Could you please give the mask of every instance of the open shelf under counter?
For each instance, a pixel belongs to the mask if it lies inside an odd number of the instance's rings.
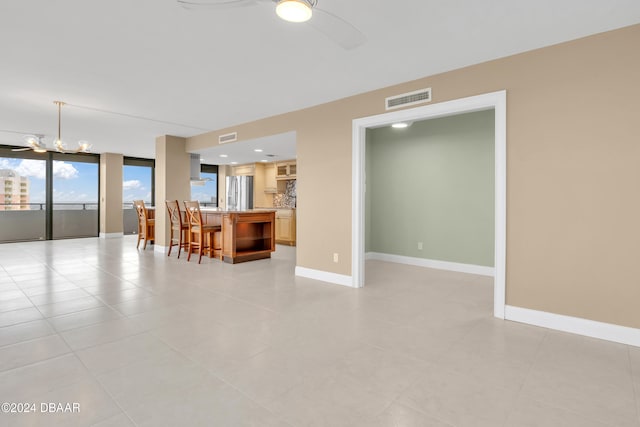
[[[223,261],[232,264],[271,257],[271,252],[275,251],[275,210],[261,210],[229,211],[214,209],[202,209],[203,216],[208,224],[222,225],[222,255]]]

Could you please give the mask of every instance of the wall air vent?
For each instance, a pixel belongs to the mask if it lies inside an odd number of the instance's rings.
[[[219,144],[222,144],[236,141],[237,139],[237,132],[235,132],[231,133],[222,135],[219,136]]]
[[[431,95],[431,88],[427,88],[407,93],[386,98],[385,103],[386,110],[389,110],[402,107],[424,103],[430,102],[432,100]]]

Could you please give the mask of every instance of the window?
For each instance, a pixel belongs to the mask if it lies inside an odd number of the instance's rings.
[[[192,183],[191,188],[191,200],[198,200],[202,206],[217,207],[218,205],[217,201],[218,175],[218,165],[210,165],[202,164],[200,177],[203,182],[196,184]]]
[[[126,157],[123,160],[123,234],[133,234],[137,233],[137,216],[133,204],[133,200],[143,200],[146,206],[153,206],[155,201],[155,161],[152,159],[146,159]]]
[[[53,230],[53,239],[80,237],[97,237],[99,228],[98,221],[99,206],[98,202],[99,184],[99,165],[93,157],[76,156],[70,157],[60,157],[56,153],[52,165]],[[92,162],[86,162],[88,158]]]
[[[99,225],[98,213],[99,171],[99,156],[88,154],[66,154],[53,152],[37,153],[30,151],[12,151],[12,147],[0,145],[0,242],[39,240],[46,240],[73,237],[93,237],[98,235]]]
[[[46,159],[42,155],[36,156],[30,152],[12,152],[9,147],[3,148],[0,157],[0,242],[8,242],[46,239]]]
[[[124,158],[123,165],[123,204],[131,209],[133,200],[143,200],[148,205],[154,205],[154,160],[148,159]]]

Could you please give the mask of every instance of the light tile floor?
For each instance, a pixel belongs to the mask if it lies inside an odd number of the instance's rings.
[[[379,262],[367,263],[367,286],[359,290],[294,277],[295,248],[279,247],[272,259],[232,265],[205,258],[202,265],[135,248],[135,238],[87,239],[0,245],[0,402],[36,403],[36,414],[0,413],[1,426],[455,426],[593,426],[640,427],[640,349],[499,320],[492,317],[492,280],[482,277]],[[38,413],[45,402],[80,404],[80,413]]]

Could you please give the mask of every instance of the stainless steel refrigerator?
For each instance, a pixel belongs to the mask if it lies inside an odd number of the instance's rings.
[[[240,210],[253,209],[253,176],[226,176],[226,198],[227,202],[226,207],[227,210]]]

